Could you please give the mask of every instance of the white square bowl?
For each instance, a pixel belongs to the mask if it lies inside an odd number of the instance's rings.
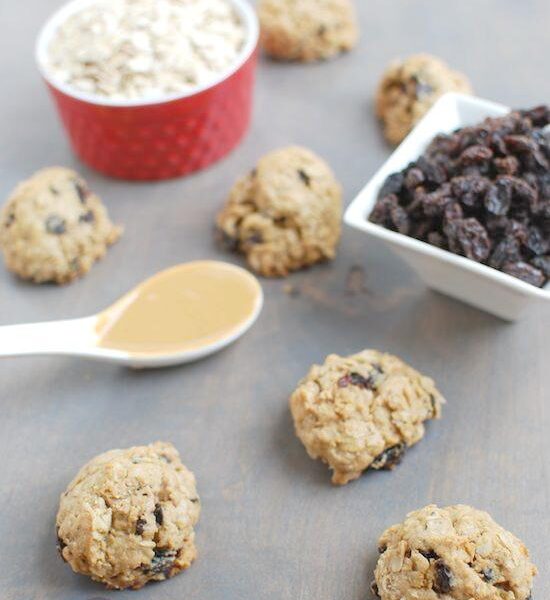
[[[344,217],[345,223],[383,241],[412,267],[430,288],[460,300],[509,321],[519,319],[533,301],[550,301],[550,286],[541,289],[495,269],[383,227],[368,220],[377,200],[379,190],[389,175],[402,170],[411,162],[416,161],[437,134],[451,132],[459,128],[477,124],[487,117],[501,116],[511,111],[508,107],[478,98],[450,92],[441,98],[393,153],[349,206]]]

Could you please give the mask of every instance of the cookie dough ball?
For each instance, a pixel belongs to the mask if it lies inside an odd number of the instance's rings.
[[[73,170],[56,167],[41,170],[17,187],[0,213],[0,244],[7,268],[22,278],[38,283],[53,282],[61,284],[69,282],[89,271],[93,263],[104,256],[108,247],[120,237],[121,229],[113,225],[100,199],[88,189],[87,185]]]
[[[319,262],[334,258],[341,232],[342,202],[341,188],[328,165],[311,151],[298,147],[288,147],[271,153],[263,157],[251,173],[237,181],[224,208],[218,216],[217,222],[221,237],[226,246],[245,255],[250,266],[259,273],[269,277],[286,276],[289,272],[304,268]]]
[[[467,600],[530,600],[533,578],[537,571],[529,559],[528,551],[520,540],[500,526],[486,513],[464,505],[459,505],[442,508],[431,505],[409,514],[403,523],[389,528],[382,536],[379,543],[380,557],[376,566],[373,590],[381,600]]]
[[[150,581],[160,581],[173,576],[190,566],[196,556],[194,526],[199,519],[200,503],[196,490],[194,476],[181,462],[177,450],[169,443],[158,442],[150,445],[106,452],[96,457],[83,467],[61,497],[57,521],[58,543],[61,556],[75,572],[87,575],[113,589],[140,588]]]
[[[396,61],[391,64],[384,74],[379,86],[376,99],[376,113],[383,123],[385,136],[390,143],[397,144],[401,142],[416,124],[442,95],[448,92],[472,93],[472,88],[466,77],[460,73],[452,70],[448,65],[436,57],[426,54],[419,54],[410,57],[403,61]]]
[[[358,37],[358,26],[354,8],[351,0],[260,0],[258,10],[261,26],[261,43],[266,53],[277,59],[307,62],[327,59],[355,47]]]
[[[367,350],[348,357],[329,355],[323,365],[314,365],[289,399],[296,432],[312,459],[321,459],[333,470],[332,483],[342,485],[357,478],[367,469],[392,469],[399,463],[406,448],[418,442],[424,436],[424,421],[440,417],[443,399],[431,379],[420,374],[395,356],[374,350]]]

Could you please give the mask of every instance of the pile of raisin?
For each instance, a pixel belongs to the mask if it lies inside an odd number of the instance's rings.
[[[529,110],[514,111],[501,118],[487,119],[479,125],[460,129],[449,135],[438,135],[421,157],[401,172],[390,175],[382,187],[370,220],[385,227],[492,267],[536,286],[543,287],[550,278],[550,135],[543,130],[550,122],[550,108],[546,105]]]

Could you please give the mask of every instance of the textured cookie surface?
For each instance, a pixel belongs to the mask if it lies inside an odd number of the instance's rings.
[[[342,201],[341,188],[328,165],[311,151],[298,147],[288,147],[271,153],[263,157],[251,173],[237,181],[224,208],[218,216],[217,223],[223,240],[228,247],[245,255],[250,266],[256,271],[266,276],[284,276],[291,272],[330,259],[334,258],[341,231]]]
[[[260,0],[258,10],[261,26],[261,42],[264,49],[272,57],[283,60],[294,60],[306,62],[327,59],[354,47],[358,38],[358,27],[354,8],[350,0]]]
[[[76,572],[86,575],[115,589],[138,588],[153,580],[159,581],[173,576],[190,566],[196,556],[194,527],[200,515],[200,502],[196,491],[194,475],[181,463],[178,452],[171,444],[158,442],[147,446],[110,451],[96,457],[83,467],[61,497],[57,521],[58,542],[61,555]]]
[[[424,424],[426,420],[440,417],[441,405],[444,401],[431,379],[422,375],[396,357],[372,349],[347,357],[329,354],[323,365],[314,365],[289,399],[296,432],[311,458],[323,460],[333,471],[332,481],[336,484],[345,484],[357,478],[367,469],[392,469],[400,460],[406,448],[418,442],[424,436]]]
[[[472,93],[472,87],[464,75],[450,69],[448,65],[436,57],[425,54],[419,54],[410,57],[403,61],[396,61],[391,64],[384,74],[378,89],[376,101],[376,109],[378,117],[382,120],[386,137],[390,143],[396,144],[402,141],[415,125],[431,107],[439,97],[448,92]]]
[[[113,225],[100,199],[89,190],[85,182],[72,170],[56,167],[39,171],[16,188],[0,213],[0,243],[7,268],[22,278],[39,283],[49,282],[66,283],[86,273],[94,263],[105,255],[107,248],[119,238],[121,230]]]
[[[408,515],[404,522],[389,528],[382,536],[379,542],[380,555],[375,572],[374,592],[383,600],[527,600],[531,598],[531,588],[536,569],[529,559],[529,553],[521,541],[500,526],[486,513],[465,505],[458,505],[445,508],[430,505]]]

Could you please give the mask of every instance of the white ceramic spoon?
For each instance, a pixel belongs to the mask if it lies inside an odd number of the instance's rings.
[[[124,296],[109,308],[94,316],[77,319],[8,326],[0,327],[0,358],[8,357],[46,355],[57,355],[74,356],[119,364],[134,368],[156,368],[191,362],[203,358],[224,348],[242,336],[253,324],[260,314],[263,304],[263,292],[256,278],[243,269],[224,263],[207,262],[188,263],[157,274]],[[199,264],[220,265],[238,275],[254,294],[250,311],[221,336],[212,341],[191,343],[184,348],[158,352],[128,351],[101,346],[101,327],[112,314],[117,314],[135,298],[136,291],[156,279],[180,268]]]

